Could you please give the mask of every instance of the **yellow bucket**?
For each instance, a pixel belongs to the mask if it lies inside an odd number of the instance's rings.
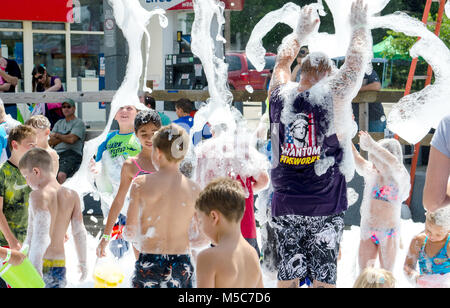
[[[107,263],[103,264],[97,265],[94,271],[94,288],[116,288],[122,283],[124,279],[124,275],[118,266],[111,263]]]

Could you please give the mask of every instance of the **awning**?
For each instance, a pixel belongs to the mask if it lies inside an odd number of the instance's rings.
[[[29,0],[2,0],[0,6],[0,20],[34,21],[51,22],[73,22],[73,0],[47,0],[43,1]]]

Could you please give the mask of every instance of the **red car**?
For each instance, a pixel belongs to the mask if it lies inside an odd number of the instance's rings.
[[[228,80],[231,90],[245,90],[246,85],[251,85],[254,90],[266,90],[265,86],[267,81],[270,77],[270,71],[273,70],[275,63],[276,55],[272,53],[267,53],[265,57],[266,63],[264,70],[259,73],[256,69],[248,60],[245,54],[246,53],[232,52],[225,55],[226,63],[229,63],[228,72]]]

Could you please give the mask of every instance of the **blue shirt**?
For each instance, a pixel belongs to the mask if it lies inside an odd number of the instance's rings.
[[[184,116],[172,122],[180,126],[185,129],[188,134],[190,134],[190,130],[192,127],[194,123],[194,121],[193,117],[189,116]]]

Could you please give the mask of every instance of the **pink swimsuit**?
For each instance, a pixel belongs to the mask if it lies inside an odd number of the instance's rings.
[[[132,158],[132,160],[137,167],[138,169],[138,171],[133,178],[133,180],[137,177],[141,175],[150,174],[154,173],[153,172],[147,171],[141,168],[140,166],[134,158]]]

